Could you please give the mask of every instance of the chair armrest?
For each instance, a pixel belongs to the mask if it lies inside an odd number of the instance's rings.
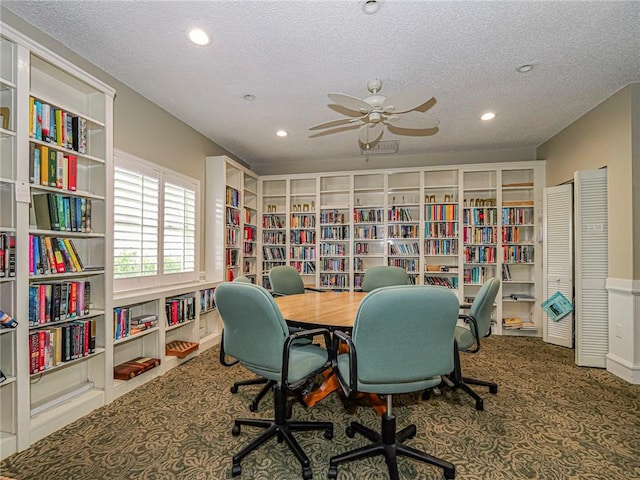
[[[239,362],[236,358],[232,361],[227,361],[226,357],[227,357],[225,352],[224,349],[224,332],[223,330],[221,337],[220,349],[219,354],[219,360],[220,362],[223,366],[228,367],[232,366],[238,363]]]
[[[290,384],[288,380],[288,371],[290,352],[292,346],[295,340],[299,339],[308,338],[312,339],[318,335],[322,335],[327,346],[331,344],[331,335],[328,329],[318,328],[317,329],[303,330],[292,333],[286,338],[283,349],[282,380],[282,384],[286,386],[289,389],[294,389],[305,382],[306,378],[299,381],[294,384]],[[328,365],[331,363],[331,355],[329,355],[328,362],[316,371],[309,374],[308,377],[323,370]]]
[[[475,353],[480,350],[480,337],[478,328],[477,321],[473,316],[469,315],[459,315],[458,318],[463,320],[470,325],[469,327],[476,341],[476,345],[473,349],[464,350],[470,353]],[[489,330],[489,334],[485,336],[487,337],[491,334],[491,330]]]
[[[312,287],[306,287],[305,285],[305,290],[311,291],[312,292],[321,293],[325,293],[325,290],[320,289]]]
[[[344,393],[348,397],[353,392],[357,391],[357,356],[356,349],[349,334],[339,330],[333,331],[334,343],[333,350],[337,353],[333,364],[335,373],[338,379],[340,385]],[[347,346],[349,358],[349,382],[348,384],[342,376],[339,369],[337,367],[337,357],[339,350],[340,344],[344,344]]]

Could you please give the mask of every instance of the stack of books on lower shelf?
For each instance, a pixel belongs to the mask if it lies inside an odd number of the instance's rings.
[[[511,317],[507,318],[503,318],[503,325],[505,329],[519,329],[521,328],[523,323],[520,317]]]
[[[114,367],[114,378],[120,380],[129,380],[147,371],[160,365],[160,358],[144,357],[138,357],[115,366]]]

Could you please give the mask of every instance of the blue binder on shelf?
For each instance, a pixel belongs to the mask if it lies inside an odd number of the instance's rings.
[[[551,319],[552,321],[556,322],[570,314],[573,310],[573,305],[561,292],[557,291],[541,304],[543,309]]]

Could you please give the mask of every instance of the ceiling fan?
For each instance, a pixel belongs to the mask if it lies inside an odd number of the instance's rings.
[[[439,121],[428,114],[414,110],[433,99],[430,89],[426,86],[413,89],[387,97],[378,94],[382,87],[382,81],[378,79],[367,81],[367,88],[372,95],[363,99],[340,93],[329,93],[328,97],[341,107],[350,111],[355,112],[357,116],[334,120],[313,126],[308,130],[319,130],[338,127],[350,124],[362,123],[359,132],[359,142],[366,148],[379,141],[383,134],[385,126],[413,130],[422,130],[435,128],[439,125]]]

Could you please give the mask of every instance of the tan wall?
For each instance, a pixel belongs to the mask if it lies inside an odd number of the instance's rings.
[[[638,215],[638,202],[634,203],[632,183],[632,97],[637,94],[640,83],[625,87],[543,144],[537,150],[538,159],[546,160],[546,186],[559,185],[572,179],[574,171],[608,167],[609,260],[609,276],[613,278],[626,279],[640,278],[640,266],[634,258],[634,215]]]

